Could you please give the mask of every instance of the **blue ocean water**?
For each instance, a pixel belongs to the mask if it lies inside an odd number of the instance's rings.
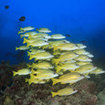
[[[103,58],[105,61],[105,0],[0,0],[0,61],[5,60],[9,60],[11,64],[12,63],[18,63],[16,62],[25,60],[25,53],[23,52],[18,52],[15,50],[16,46],[20,46],[22,42],[20,39],[19,35],[17,34],[20,28],[20,27],[33,26],[37,28],[45,27],[51,29],[53,33],[60,33],[65,35],[70,33],[70,37],[67,37],[67,39],[75,43],[79,43],[84,42],[87,46],[89,51],[94,55],[95,55],[95,58]],[[26,17],[25,21],[19,21],[20,16],[24,16]],[[23,54],[22,59],[18,59],[21,54],[22,56]],[[7,9],[5,8],[8,4],[9,8]]]

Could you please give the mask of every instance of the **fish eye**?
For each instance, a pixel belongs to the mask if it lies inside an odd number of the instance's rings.
[[[37,69],[36,68],[32,69],[36,71]]]
[[[35,77],[37,74],[34,74]]]

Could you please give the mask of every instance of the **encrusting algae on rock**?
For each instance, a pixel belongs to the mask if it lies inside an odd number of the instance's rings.
[[[64,39],[66,38],[64,35],[60,34],[50,34],[51,32],[52,31],[47,28],[45,28],[35,29],[34,27],[28,26],[30,27],[25,27],[20,29],[19,33],[24,33],[19,36],[22,38],[23,38],[23,43],[24,45],[17,48],[15,49],[22,50],[26,50],[29,57],[29,60],[33,60],[31,63],[27,64],[27,67],[17,71],[18,72],[14,72],[13,70],[13,76],[18,75],[29,75],[30,77],[25,79],[25,82],[28,82],[30,86],[32,83],[37,84],[45,84],[51,81],[54,86],[58,83],[63,84],[69,84],[70,86],[59,90],[56,92],[51,92],[53,97],[57,95],[61,96],[70,95],[77,93],[78,89],[74,90],[76,89],[71,88],[72,83],[73,84],[75,84],[79,81],[85,78],[88,78],[90,74],[100,74],[105,73],[101,68],[98,68],[92,64],[92,57],[94,56],[85,50],[86,46],[82,44],[74,44],[67,40]]]

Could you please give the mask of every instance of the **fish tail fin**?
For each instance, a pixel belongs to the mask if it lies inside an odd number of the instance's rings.
[[[32,70],[32,74],[37,74],[37,71]]]
[[[32,60],[33,56],[31,56],[30,55],[29,60]]]
[[[21,38],[25,35],[20,35],[20,39]]]
[[[30,54],[30,52],[27,52],[28,57]]]
[[[23,30],[22,26],[20,29],[21,30]]]
[[[58,49],[57,46],[54,46],[53,49],[53,51],[56,51]]]
[[[31,46],[29,45],[31,44],[27,43],[27,47]]]
[[[20,34],[20,31],[18,31],[18,34]]]
[[[20,48],[16,47],[16,51],[17,50]]]
[[[30,40],[31,36],[30,33],[28,37]]]
[[[38,31],[38,28],[36,28],[36,31]]]
[[[17,75],[16,74],[15,70],[14,72],[13,70],[13,76]]]
[[[31,65],[29,64],[27,64],[27,67],[31,67]]]
[[[26,43],[27,43],[28,40],[25,38],[24,39],[23,44]]]
[[[58,81],[58,80],[53,78],[52,81],[53,81],[53,85],[55,85]]]
[[[59,66],[56,67],[56,72],[59,73],[57,72],[61,71],[61,67]]]
[[[52,62],[53,63],[57,65],[59,63],[59,59],[53,59]]]
[[[57,95],[57,92],[51,92],[53,98],[54,97]]]
[[[28,82],[30,80],[27,78],[26,77],[25,82]]]

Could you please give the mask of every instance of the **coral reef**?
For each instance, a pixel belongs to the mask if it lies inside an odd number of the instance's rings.
[[[78,93],[73,95],[61,97],[59,96],[55,96],[57,97],[52,98],[51,93],[52,90],[58,90],[59,88],[63,88],[68,85],[61,85],[59,84],[55,86],[51,86],[50,83],[46,84],[36,84],[28,85],[28,83],[25,83],[24,78],[26,78],[27,77],[20,76],[16,76],[14,79],[13,84],[12,86],[5,89],[4,94],[0,99],[0,100],[2,103],[2,105],[95,105],[97,98],[96,93],[97,95],[97,90],[94,82],[91,81],[86,79],[82,80],[76,84],[75,83],[72,87],[76,89],[79,89]],[[93,90],[92,88],[93,86]]]
[[[104,90],[98,93],[97,98],[98,96],[98,99],[96,105],[105,105],[105,87]]]

